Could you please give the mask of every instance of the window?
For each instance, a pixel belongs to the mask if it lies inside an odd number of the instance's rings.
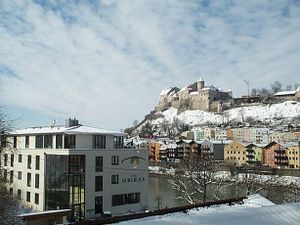
[[[39,204],[39,194],[37,193],[35,193],[35,204]]]
[[[35,148],[43,148],[43,136],[41,135],[37,135],[35,138]]]
[[[36,168],[34,169],[39,170],[40,168],[40,157],[38,154],[36,157]]]
[[[30,192],[26,192],[26,201],[29,202],[30,202]]]
[[[14,171],[12,169],[10,172],[10,183],[13,183],[14,178],[13,180],[14,176]]]
[[[103,191],[103,177],[101,176],[96,176],[95,179],[95,192],[102,191]]]
[[[18,156],[18,162],[21,163],[22,163],[22,155],[20,153]]]
[[[11,167],[14,167],[14,154],[11,154]]]
[[[119,176],[117,175],[111,175],[111,183],[114,184],[118,184],[119,182]]]
[[[29,136],[25,136],[25,148],[29,148]]]
[[[96,172],[102,172],[103,170],[103,157],[101,156],[96,156],[95,161],[96,166],[95,169]]]
[[[61,149],[62,147],[62,134],[57,134],[56,137],[56,149]]]
[[[22,171],[18,171],[18,179],[21,180],[22,180]]]
[[[97,196],[99,197],[95,197],[95,214],[103,213],[103,197],[101,196]]]
[[[21,190],[19,188],[17,191],[17,199],[20,200],[21,200]]]
[[[119,156],[112,156],[111,159],[111,164],[114,165],[119,165]]]
[[[44,138],[44,148],[52,148],[52,135],[45,135]]]
[[[27,160],[27,168],[30,169],[31,169],[31,155],[28,155]]]
[[[114,148],[117,149],[125,147],[124,146],[123,137],[122,136],[120,137],[115,136],[114,139]]]
[[[76,140],[75,135],[71,135],[65,134],[64,139],[64,148],[75,149],[75,144]]]
[[[31,173],[27,173],[27,186],[30,187],[31,187]]]
[[[7,170],[5,168],[3,171],[4,175],[3,173],[4,179],[6,182],[7,180]]]
[[[6,154],[4,154],[4,166],[7,166],[8,159],[8,155]]]
[[[39,188],[39,174],[35,174],[35,188]]]
[[[13,196],[13,188],[10,188],[9,191],[10,196]]]
[[[129,204],[139,203],[140,201],[140,193],[130,193],[128,194],[112,195],[112,206],[116,206],[120,205]]]
[[[93,138],[93,149],[105,149],[106,147],[106,136],[102,135],[94,135]]]
[[[17,137],[15,135],[13,138],[13,148],[17,148]]]

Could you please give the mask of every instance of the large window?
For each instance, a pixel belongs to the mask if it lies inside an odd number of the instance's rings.
[[[27,186],[30,187],[31,187],[31,173],[27,173]]]
[[[26,192],[26,201],[29,202],[30,202],[30,192]]]
[[[13,183],[14,177],[14,171],[12,169],[10,172],[10,183]]]
[[[71,135],[65,134],[64,137],[64,148],[73,149],[75,149],[75,144],[76,140],[75,135]]]
[[[21,180],[22,180],[22,171],[18,171],[18,179]]]
[[[62,134],[57,134],[56,137],[56,149],[61,149],[62,147]]]
[[[111,183],[114,184],[118,184],[119,182],[119,177],[116,173],[115,175],[111,175]]]
[[[95,197],[95,214],[103,213],[103,197],[101,196],[97,196],[99,197]]]
[[[139,203],[140,201],[140,193],[127,193],[129,194],[112,195],[112,206],[117,206],[121,205],[130,204]]]
[[[119,156],[112,156],[111,159],[111,164],[114,165],[119,165]]]
[[[101,176],[96,176],[95,179],[95,192],[102,191],[103,191],[103,177]]]
[[[35,204],[39,204],[39,194],[37,193],[35,193]]]
[[[117,149],[124,148],[124,146],[123,137],[121,136],[122,137],[116,136],[114,138],[114,148]]]
[[[17,137],[15,135],[13,138],[13,148],[17,148]]]
[[[27,158],[27,168],[30,169],[31,169],[31,155],[28,155]]]
[[[14,154],[11,154],[11,167],[14,167]]]
[[[43,135],[37,135],[35,138],[35,148],[43,148]]]
[[[36,157],[36,170],[39,170],[40,168],[40,157],[38,154]]]
[[[21,190],[19,188],[17,191],[17,199],[20,200],[21,200]]]
[[[22,154],[19,154],[18,157],[18,162],[21,163],[22,163]]]
[[[8,155],[6,154],[4,154],[4,166],[7,166],[8,159]]]
[[[25,148],[29,148],[29,136],[25,136]]]
[[[93,148],[96,149],[105,149],[106,147],[106,136],[102,135],[94,135],[93,138]]]
[[[52,148],[52,135],[45,135],[44,138],[44,148]]]
[[[95,171],[98,172],[102,172],[103,170],[103,157],[101,156],[96,156],[95,161]]]
[[[35,174],[35,188],[39,188],[39,174]]]

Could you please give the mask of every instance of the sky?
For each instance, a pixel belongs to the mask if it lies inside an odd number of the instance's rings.
[[[139,121],[157,105],[160,91],[175,86],[181,88],[192,83],[202,77],[206,83],[227,89],[231,89],[236,97],[247,94],[247,88],[243,80],[250,80],[250,88],[269,88],[271,83],[277,80],[284,86],[300,82],[300,1],[266,0],[237,1],[223,0],[214,1],[178,0],[102,0],[98,1],[60,0],[39,1],[23,0],[0,0],[0,105],[5,113],[16,121],[16,127],[21,128],[30,126],[49,125],[55,119],[58,124],[63,124],[66,118],[77,117],[81,123],[103,128],[118,130],[131,126],[134,120]]]

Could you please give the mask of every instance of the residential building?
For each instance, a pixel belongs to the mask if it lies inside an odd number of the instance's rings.
[[[288,167],[288,160],[287,151],[287,147],[284,143],[274,142],[274,141],[265,146],[264,163],[266,165],[275,168],[281,168]]]
[[[287,146],[287,150],[288,164],[289,168],[294,168],[299,169],[300,167],[300,142],[292,142],[290,143],[286,143],[285,145]]]
[[[224,161],[231,161],[235,162],[236,165],[242,165],[246,164],[247,159],[246,156],[246,150],[245,146],[248,144],[241,143],[236,141],[234,141],[230,143],[225,145],[224,148]]]
[[[269,137],[269,141],[270,143],[273,142],[290,142],[294,140],[296,140],[296,138],[293,132],[292,131],[284,132],[278,131],[274,131],[276,132],[271,133]]]
[[[127,134],[92,127],[79,124],[77,120],[68,119],[64,126],[56,126],[34,127],[16,131],[11,134],[14,150],[5,149],[2,160],[4,169],[8,172],[10,180],[8,187],[23,205],[37,211],[42,211],[56,209],[64,209],[71,208],[73,220],[87,219],[101,216],[105,211],[114,214],[125,214],[132,212],[145,210],[148,203],[148,153],[146,149],[134,149],[124,148],[123,138]]]
[[[225,144],[228,144],[232,142],[233,141],[219,140],[221,141],[214,140],[212,141],[206,140],[200,143],[201,147],[201,149],[205,148],[210,150],[214,157],[214,160],[219,161],[224,161],[224,150]]]
[[[160,149],[161,143],[160,143],[157,141],[152,141],[148,143],[149,159],[151,161],[160,161]]]
[[[215,140],[227,140],[227,130],[225,129],[216,129],[215,134]]]
[[[246,155],[247,161],[246,159],[247,164],[255,166],[257,165],[261,165],[263,164],[263,160],[264,148],[266,145],[267,144],[262,144],[252,143],[245,146],[246,148]]]
[[[275,94],[275,98],[278,99],[285,101],[289,100],[292,101],[300,101],[300,88],[299,86],[296,90],[290,91],[284,91],[278,92]]]

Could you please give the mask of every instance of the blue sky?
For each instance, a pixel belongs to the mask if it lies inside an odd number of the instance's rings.
[[[112,0],[92,1],[34,1],[0,0],[0,103],[7,114],[14,118],[18,118],[16,126],[21,127],[49,124],[54,117],[60,123],[64,123],[64,119],[75,116],[83,123],[117,130],[130,126],[135,119],[141,120],[146,113],[150,112],[158,102],[160,90],[174,86],[183,87],[202,77],[207,83],[232,90],[236,97],[247,93],[243,79],[250,80],[250,88],[269,87],[276,79],[284,85],[299,83],[300,60],[300,1],[243,1],[224,1],[128,0],[116,1]]]

